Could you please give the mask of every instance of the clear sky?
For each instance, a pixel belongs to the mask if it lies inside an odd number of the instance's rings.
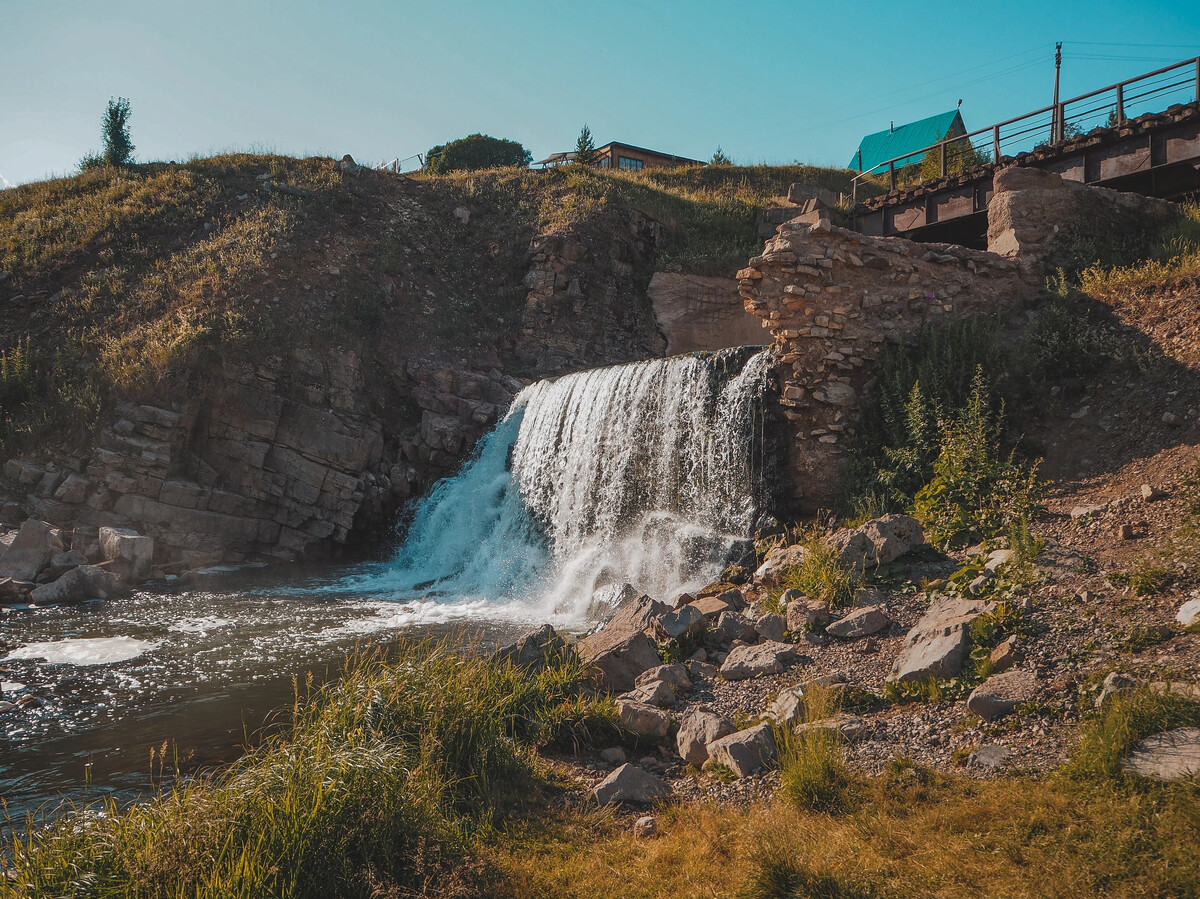
[[[960,98],[967,128],[978,128],[1050,103],[1055,40],[1064,42],[1062,90],[1066,98],[1200,53],[1200,8],[1195,0],[1171,2],[1085,2],[931,3],[621,0],[603,2],[430,0],[345,0],[338,2],[247,0],[0,0],[0,177],[15,184],[73,171],[83,154],[100,148],[100,119],[108,98],[122,95],[132,102],[131,130],[138,161],[177,159],[231,149],[334,155],[375,163],[423,152],[430,146],[477,131],[520,141],[537,157],[572,148],[582,124],[588,123],[598,143],[617,140],[706,160],[719,144],[737,163],[846,164],[863,134],[953,108]]]

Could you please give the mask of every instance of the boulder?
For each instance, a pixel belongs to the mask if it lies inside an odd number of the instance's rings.
[[[798,655],[795,647],[785,643],[766,642],[758,645],[734,647],[720,668],[721,676],[726,680],[741,680],[780,672]]]
[[[1174,781],[1200,774],[1200,728],[1188,727],[1171,730],[1150,736],[1138,744],[1123,763],[1123,767],[1127,772],[1144,777],[1167,781]]]
[[[655,680],[667,682],[678,695],[686,693],[691,690],[691,682],[686,669],[683,664],[674,664],[657,666],[644,672],[635,679],[635,686],[639,687]]]
[[[1200,598],[1196,598],[1184,603],[1179,609],[1176,616],[1176,620],[1183,628],[1189,628],[1200,623]]]
[[[991,604],[981,601],[970,601],[938,596],[915,626],[905,637],[901,651],[893,667],[892,679],[901,682],[948,678],[958,674],[970,647],[970,624],[979,616],[992,608]]]
[[[709,744],[737,731],[733,722],[705,706],[698,706],[689,711],[684,717],[680,725],[676,740],[678,753],[687,763],[700,767],[709,759]]]
[[[731,611],[726,611],[721,613],[717,620],[717,629],[721,638],[729,642],[738,641],[751,642],[757,638],[758,634],[754,623],[739,613]]]
[[[829,635],[842,638],[860,638],[874,634],[884,629],[890,624],[890,619],[880,606],[867,606],[852,611],[842,618],[829,624],[824,631]]]
[[[783,641],[786,630],[786,619],[781,615],[774,613],[766,613],[757,619],[754,625],[754,629],[761,638],[766,641],[779,643]]]
[[[812,630],[826,624],[830,619],[830,611],[827,603],[802,596],[788,603],[786,621],[788,631],[798,634],[808,630]]]
[[[596,634],[590,635],[587,639],[602,637],[613,645],[636,633],[653,634],[656,620],[671,610],[666,604],[655,600],[648,596],[644,595],[634,601],[626,601]]]
[[[501,664],[507,663],[518,669],[534,672],[540,671],[562,657],[567,649],[566,643],[551,625],[547,624],[536,630],[525,634],[513,643],[498,649],[492,657],[493,662]]]
[[[1019,704],[1031,701],[1037,694],[1039,687],[1039,681],[1032,672],[1024,670],[1012,670],[1005,672],[991,675],[971,693],[967,701],[968,710],[986,720],[994,720],[1005,716],[1012,712]]]
[[[925,543],[923,531],[919,522],[907,515],[891,514],[868,522],[855,529],[842,529],[829,536],[826,542],[838,554],[840,563],[846,568],[860,573],[866,569],[888,564]]]
[[[783,690],[778,696],[768,707],[764,714],[765,717],[781,726],[787,726],[799,721],[804,717],[805,709],[804,688],[800,685]]]
[[[602,684],[612,692],[622,693],[632,689],[638,675],[648,669],[663,664],[655,645],[644,633],[636,632],[614,644],[604,639],[604,631],[579,641],[577,650],[583,662],[600,670]]]
[[[137,582],[143,581],[150,576],[155,544],[152,539],[127,528],[100,527],[98,537],[103,558],[110,563],[108,567],[113,574],[128,581]]]
[[[1108,674],[1103,682],[1101,690],[1095,701],[1095,708],[1102,709],[1111,697],[1136,687],[1138,682],[1133,678],[1120,672],[1113,671]]]
[[[865,738],[870,732],[870,728],[866,721],[859,716],[846,713],[839,713],[828,718],[812,722],[799,723],[794,726],[793,732],[801,736],[826,732],[834,733],[840,738],[852,743]]]
[[[663,708],[670,707],[676,703],[676,694],[670,685],[661,680],[651,680],[637,684],[633,690],[623,695],[622,698]]]
[[[623,747],[609,747],[601,751],[599,755],[602,761],[608,764],[613,764],[617,765],[626,763],[627,755]]]
[[[29,519],[23,523],[17,536],[0,558],[0,579],[5,577],[20,581],[35,581],[40,573],[48,566],[52,557],[63,550],[62,542],[56,530],[47,522]]]
[[[989,655],[993,673],[1001,673],[1009,669],[1018,661],[1019,654],[1016,635],[1007,638],[994,647]]]
[[[631,584],[625,583],[606,585],[595,590],[591,597],[587,612],[587,617],[592,620],[602,620],[609,617],[628,603],[638,599],[639,593]]]
[[[70,551],[55,554],[51,559],[49,568],[55,576],[60,576],[67,571],[80,565],[84,565],[88,563],[86,556],[82,553],[75,551]]]
[[[655,625],[658,633],[663,639],[674,640],[689,635],[703,632],[706,626],[706,620],[704,614],[692,604],[685,604],[679,608],[665,613],[655,621]]]
[[[631,764],[626,763],[614,771],[591,791],[601,805],[630,803],[641,804],[650,804],[656,800],[668,797],[671,793],[671,787],[667,782]]]
[[[0,604],[22,602],[35,587],[34,583],[5,577],[0,579]]]
[[[770,551],[754,575],[754,579],[763,586],[769,588],[781,586],[783,575],[785,571],[802,563],[806,560],[809,554],[808,549],[801,545],[796,544],[785,547],[779,547]]]
[[[120,587],[120,581],[109,572],[96,566],[83,565],[70,570],[56,580],[33,589],[29,596],[30,602],[36,605],[69,604],[92,599],[107,599],[117,594]]]
[[[616,702],[619,724],[625,729],[642,739],[660,740],[666,737],[671,725],[671,716],[654,706],[637,700],[620,698]]]
[[[716,740],[709,744],[708,749],[710,761],[727,767],[739,777],[745,777],[773,761],[776,757],[777,751],[772,727],[768,724],[762,724],[736,732]]]

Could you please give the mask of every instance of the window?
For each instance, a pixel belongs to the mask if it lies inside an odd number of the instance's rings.
[[[610,158],[607,156],[602,156],[597,164],[599,168],[606,169],[610,167]]]
[[[618,163],[619,169],[624,170],[637,171],[643,169],[643,161],[638,159],[628,158],[630,157],[618,156]]]

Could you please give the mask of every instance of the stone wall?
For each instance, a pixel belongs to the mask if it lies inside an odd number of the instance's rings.
[[[852,436],[860,405],[872,390],[876,363],[888,344],[909,341],[921,327],[949,315],[1008,311],[1030,287],[1016,263],[993,254],[945,244],[921,244],[897,238],[871,237],[831,225],[827,219],[787,222],[737,276],[746,310],[765,322],[780,362],[778,370],[784,413],[791,426],[790,479],[800,512],[827,507],[837,495],[847,438]]]
[[[666,338],[666,356],[701,350],[717,350],[731,347],[764,343],[767,339],[759,318],[746,312],[739,298],[736,280],[731,278],[690,274],[681,272],[656,272],[647,289],[657,326]]]

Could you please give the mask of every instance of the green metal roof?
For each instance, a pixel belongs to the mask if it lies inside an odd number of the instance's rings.
[[[925,154],[918,152],[944,138],[950,133],[964,134],[966,130],[958,110],[947,112],[865,136],[847,167],[855,170],[868,171],[878,164],[911,152],[913,154],[896,163],[896,167],[919,163]],[[861,151],[861,167],[859,155]]]

